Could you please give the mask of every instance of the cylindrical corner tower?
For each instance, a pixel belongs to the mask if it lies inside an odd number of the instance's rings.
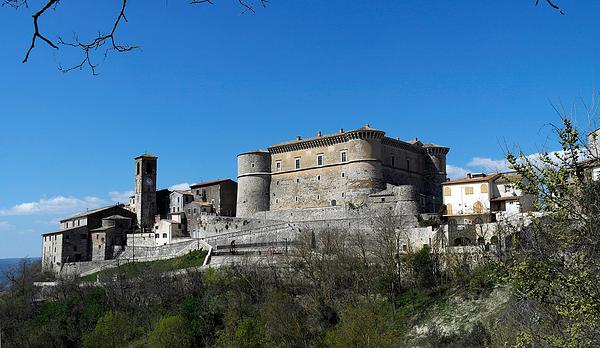
[[[270,209],[270,193],[271,171],[271,154],[266,151],[255,151],[239,154],[238,157],[238,183],[237,204],[236,213],[237,217],[252,217],[254,213],[261,211],[266,211]]]
[[[433,145],[427,145],[425,149],[432,161],[439,175],[444,175],[445,177],[446,171],[446,156],[449,150],[449,148],[441,146]]]

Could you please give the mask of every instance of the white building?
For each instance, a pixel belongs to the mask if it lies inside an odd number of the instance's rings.
[[[514,179],[515,173],[492,174],[468,174],[467,178],[447,182],[443,183],[443,197],[446,210],[445,214],[450,224],[465,225],[478,224],[513,218],[524,212],[533,211],[535,199],[531,195],[527,195],[510,184],[510,180]]]
[[[182,223],[174,220],[170,220],[162,219],[154,224],[155,246],[171,244],[174,238],[183,237],[183,227]]]
[[[191,191],[187,191],[175,190],[169,196],[169,213],[178,213],[184,211],[184,205],[188,204],[194,200],[194,197]]]

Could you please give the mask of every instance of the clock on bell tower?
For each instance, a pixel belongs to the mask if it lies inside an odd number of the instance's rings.
[[[145,154],[135,158],[135,209],[137,217],[137,223],[142,231],[147,231],[152,228],[154,222],[154,218],[157,213],[156,190],[157,157],[149,154]]]

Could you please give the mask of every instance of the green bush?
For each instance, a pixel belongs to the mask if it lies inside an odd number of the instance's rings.
[[[151,331],[148,337],[148,346],[154,348],[177,348],[190,346],[190,340],[187,334],[184,320],[179,316],[168,316],[162,318],[155,327],[153,331]]]
[[[113,348],[118,347],[124,347],[133,337],[134,330],[132,326],[133,325],[123,313],[110,311],[99,319],[93,331],[83,337],[83,347]]]

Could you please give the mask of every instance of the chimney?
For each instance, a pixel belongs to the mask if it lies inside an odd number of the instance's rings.
[[[321,137],[322,135],[321,131],[318,131],[317,133],[317,137]]]
[[[340,128],[339,133],[342,134],[344,133],[344,129],[342,128]]]
[[[467,173],[467,176],[470,180],[472,177],[472,173]]]
[[[297,141],[302,140],[301,136],[297,136],[296,139]]]

